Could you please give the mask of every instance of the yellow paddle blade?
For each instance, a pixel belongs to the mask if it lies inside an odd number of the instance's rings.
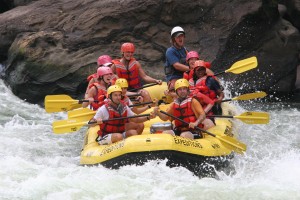
[[[80,102],[77,100],[72,99],[70,96],[66,95],[47,95],[45,98],[45,108],[46,112],[50,113],[55,112],[67,111],[73,109],[79,108],[83,106],[77,102]]]
[[[241,95],[237,97],[232,98],[232,100],[249,100],[257,98],[262,98],[266,96],[267,94],[264,92],[254,92],[256,93],[252,93]]]
[[[217,138],[228,145],[230,145],[232,149],[236,152],[241,154],[246,151],[247,147],[246,144],[243,143],[239,141],[232,137],[227,136],[223,136],[215,135],[216,139]]]
[[[93,118],[96,113],[96,111],[91,110],[87,108],[82,108],[80,109],[72,110],[68,112],[68,119],[74,119],[78,121],[88,121],[92,118]]]
[[[88,124],[88,121],[78,121],[74,119],[69,119],[71,120],[61,120],[53,122],[52,127],[53,125],[53,132],[57,134],[67,133],[72,132],[78,131],[81,127]]]
[[[270,119],[269,118],[269,113],[265,112],[245,112],[238,116],[233,116],[233,118],[239,119],[245,123],[250,124],[265,124],[269,123]]]
[[[250,70],[257,67],[258,63],[257,62],[257,58],[255,57],[251,57],[249,58],[235,62],[231,67],[230,69],[224,71],[227,73],[230,72],[235,74],[239,74],[246,71]]]

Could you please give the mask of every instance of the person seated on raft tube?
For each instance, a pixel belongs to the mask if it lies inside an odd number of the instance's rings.
[[[125,124],[129,122],[141,123],[156,117],[154,113],[150,113],[150,116],[139,117],[127,119],[109,121],[103,122],[103,120],[118,118],[123,117],[129,117],[135,115],[129,107],[122,102],[122,91],[121,87],[117,85],[112,85],[107,90],[107,100],[105,104],[98,109],[95,115],[91,121],[96,121],[98,125],[99,123],[100,129],[98,132],[97,142],[101,145],[104,145],[114,143],[123,139],[137,134],[137,130],[133,129],[127,130],[125,128]]]
[[[206,70],[206,66],[204,62],[205,61],[199,60],[195,62],[195,66],[194,70],[195,72],[192,78],[189,80],[190,88],[195,89],[211,98],[215,103],[212,109],[213,113],[217,115],[221,115],[222,114],[221,103],[224,97],[224,93],[222,92],[222,88],[219,83],[215,78],[214,76],[208,75],[207,76]]]
[[[113,63],[112,62],[112,58],[108,55],[102,55],[98,57],[97,62],[97,66],[100,67],[111,67]],[[85,98],[89,98],[87,97],[88,91],[90,87],[93,83],[97,82],[98,77],[97,72],[93,74],[91,74],[91,75],[87,77],[88,84],[85,95]],[[117,78],[117,77],[115,74],[114,77],[112,79],[112,84]]]
[[[145,83],[156,83],[160,85],[161,85],[163,81],[155,79],[147,75],[146,74],[142,68],[140,63],[133,57],[133,55],[135,51],[135,47],[133,43],[125,43],[121,45],[121,50],[122,58],[120,59],[113,60],[112,71],[120,78],[125,78],[128,82],[129,85],[128,90],[141,88],[142,86],[140,79],[141,77]],[[141,89],[141,90],[136,91],[138,92],[134,94],[141,94],[142,97],[144,102],[148,102],[152,100],[151,99],[149,92],[146,90]]]
[[[106,99],[106,95],[107,89],[111,84],[112,76],[113,78],[113,73],[110,67],[99,67],[97,70],[97,81],[91,85],[90,85],[86,99],[90,101],[88,102],[84,102],[82,103],[82,107],[86,108],[89,104],[93,108],[91,109],[96,110],[104,104],[104,100]],[[97,100],[99,102],[94,102]]]
[[[183,77],[184,78],[188,80],[192,78],[194,73],[194,70],[193,70],[195,66],[194,65],[196,61],[200,59],[200,58],[199,54],[195,51],[191,51],[187,53],[186,61],[189,67],[189,71],[184,72]],[[209,62],[204,62],[204,63],[206,67],[206,73],[209,75],[214,75],[213,71],[211,69],[210,71],[211,63]]]
[[[129,106],[134,105],[128,96],[126,96],[128,85],[128,84],[127,80],[123,78],[120,78],[116,80],[115,85],[117,85],[121,87],[122,91],[122,97],[121,99],[125,105]],[[137,130],[137,134],[142,134],[142,133],[144,129],[144,124],[142,123],[129,122],[125,124],[125,131],[133,129]],[[156,99],[154,99],[152,104],[149,104],[142,107],[131,107],[131,109],[135,114],[139,114],[151,108],[151,107],[156,105]]]
[[[167,133],[191,139],[195,139],[203,137],[200,131],[193,129],[197,126],[206,130],[211,127],[215,126],[211,120],[207,119],[202,107],[198,100],[194,98],[189,96],[189,82],[185,79],[178,79],[175,83],[175,91],[178,96],[170,105],[166,112],[169,114],[179,118],[187,122],[188,125],[181,122],[175,119],[175,126],[173,130],[164,131],[163,133]],[[164,121],[168,120],[172,121],[172,118],[164,114],[159,112],[159,107],[154,107],[154,113],[159,116],[160,119]]]

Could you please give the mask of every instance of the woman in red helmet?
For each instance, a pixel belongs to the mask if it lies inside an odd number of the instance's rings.
[[[114,65],[112,67],[113,72],[120,78],[124,78],[128,81],[128,85],[129,85],[128,89],[136,89],[141,87],[142,86],[140,78],[146,83],[153,83],[162,84],[162,81],[160,80],[155,79],[147,75],[146,74],[142,68],[140,63],[133,57],[134,51],[135,53],[135,48],[133,43],[124,43],[121,47],[122,58],[120,59],[113,60]],[[151,101],[151,97],[147,90],[142,90],[138,92],[143,96],[143,101],[146,102]]]
[[[86,106],[91,105],[92,109],[95,110],[96,110],[104,104],[104,101],[106,97],[106,92],[107,88],[111,85],[111,81],[113,76],[113,73],[110,67],[99,67],[97,70],[97,80],[94,84],[93,82],[88,88],[88,91],[86,97],[89,101],[90,102],[83,102],[82,105],[84,107],[88,107]],[[99,102],[94,102],[97,101]]]
[[[215,78],[216,77],[207,74],[206,70],[207,68],[204,61],[200,60],[199,60],[195,62],[194,74],[193,76],[189,81],[190,87],[193,89],[197,90],[212,99],[215,103],[212,109],[214,114],[218,115],[222,114],[222,110],[220,105],[224,97],[224,92],[223,94],[222,88],[220,84]]]

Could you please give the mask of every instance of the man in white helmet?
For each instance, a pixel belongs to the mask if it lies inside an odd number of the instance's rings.
[[[172,46],[167,49],[166,54],[165,72],[167,83],[168,81],[168,89],[167,94],[173,97],[177,96],[176,95],[174,89],[174,85],[176,81],[177,80],[183,78],[183,74],[184,72],[189,70],[189,68],[186,62],[186,56],[188,52],[186,48],[184,46],[185,32],[182,27],[178,26],[177,26],[172,29],[171,34],[171,40]]]

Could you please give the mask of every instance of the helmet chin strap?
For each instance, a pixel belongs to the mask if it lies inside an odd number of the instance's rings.
[[[190,94],[190,90],[188,90],[188,92],[186,96],[184,97],[180,97],[177,92],[176,90],[175,92],[177,95],[180,102],[181,102],[186,99],[189,95]]]

